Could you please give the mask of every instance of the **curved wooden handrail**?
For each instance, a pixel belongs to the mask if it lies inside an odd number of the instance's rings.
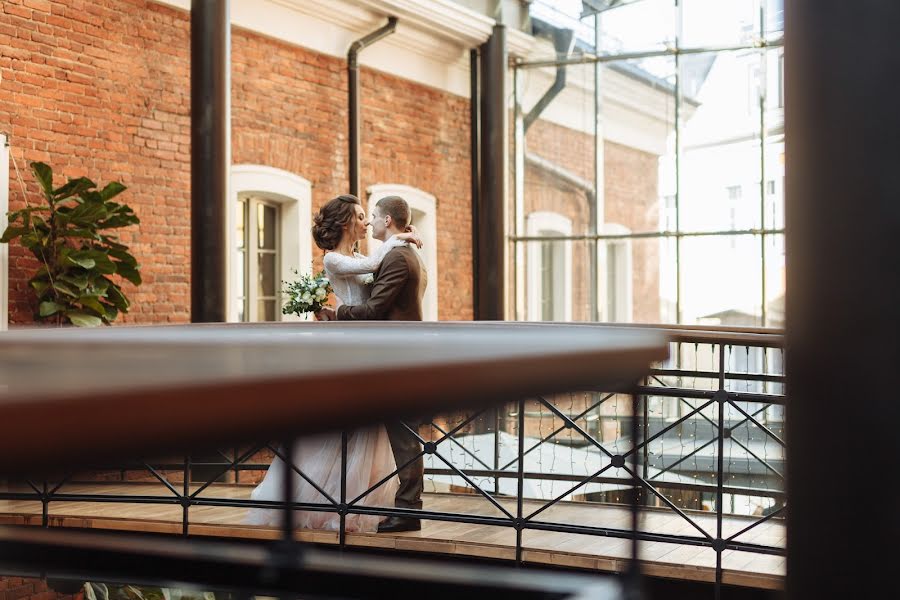
[[[651,363],[668,357],[668,340],[659,332],[634,328],[592,328],[522,323],[315,323],[229,324],[14,331],[0,335],[0,420],[5,428],[0,440],[0,473],[14,473],[51,468],[62,469],[92,461],[306,433],[372,423],[387,418],[490,405],[536,393],[555,393],[593,386],[623,389],[648,371]]]

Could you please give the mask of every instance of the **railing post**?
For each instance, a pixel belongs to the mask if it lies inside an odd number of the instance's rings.
[[[632,483],[632,495],[630,504],[631,518],[631,559],[628,570],[628,582],[626,597],[636,599],[641,597],[640,588],[640,580],[641,574],[639,548],[639,506],[638,493],[642,486],[638,478],[638,453],[637,449],[640,442],[640,429],[637,418],[639,411],[639,395],[635,389],[631,394],[632,406],[631,433],[633,448],[631,455]]]
[[[518,462],[517,485],[517,508],[515,528],[516,528],[516,564],[521,566],[522,558],[522,533],[524,525],[523,515],[524,471],[524,447],[525,425],[525,400],[521,398],[518,402]]]
[[[725,343],[720,343],[719,348],[719,375],[718,390],[716,394],[718,405],[718,423],[717,479],[716,520],[717,524],[715,546],[716,555],[715,592],[715,599],[719,600],[721,596],[722,574],[722,553],[724,549],[723,534],[723,510],[724,462],[725,416],[725,409],[728,396],[725,390]]]
[[[494,460],[493,467],[495,472],[494,479],[494,491],[495,495],[499,495],[500,491],[500,478],[498,473],[500,466],[500,432],[501,420],[500,416],[502,407],[498,407],[494,409]]]
[[[41,498],[42,504],[42,527],[46,528],[49,527],[49,503],[48,486],[46,480],[43,481]]]
[[[293,495],[294,485],[294,471],[292,466],[294,455],[294,439],[288,439],[284,444],[285,466],[284,471],[282,496],[284,505],[284,512],[282,524],[282,534],[284,543],[289,543],[293,540],[294,524],[293,503],[294,499]]]
[[[191,473],[191,458],[189,454],[186,454],[183,461],[183,488],[181,501],[182,507],[182,536],[187,537],[189,532],[190,483]]]
[[[346,430],[342,430],[341,435],[341,469],[339,519],[339,545],[343,550],[346,546],[346,527],[347,505],[347,457],[348,435]]]
[[[649,425],[649,405],[648,396],[644,395],[643,398],[643,429],[645,438],[649,438],[651,435]],[[643,447],[643,458],[642,475],[645,481],[649,479],[649,444],[645,444]],[[650,495],[645,495],[643,504],[649,505]],[[647,382],[647,378],[644,378],[645,386]]]

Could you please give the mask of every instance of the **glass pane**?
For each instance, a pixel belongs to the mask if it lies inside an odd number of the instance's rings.
[[[716,54],[704,79],[697,87],[697,95],[690,99],[686,98],[682,115],[682,153],[680,163],[680,223],[682,231],[727,231],[757,228],[761,225],[760,170],[760,120],[759,103],[761,79],[761,65],[759,51],[736,51]],[[668,166],[674,168],[674,158],[668,158]]]
[[[768,39],[775,39],[782,36],[784,31],[784,0],[765,0],[766,6],[766,35]]]
[[[525,302],[526,318],[530,321],[564,321],[571,320],[574,312],[581,313],[573,307],[584,303],[583,295],[587,292],[587,288],[573,281],[572,276],[574,263],[582,264],[586,257],[583,252],[575,253],[572,242],[554,241],[543,242],[536,241],[524,243],[526,260],[525,279],[526,293]],[[536,235],[560,235],[559,231],[538,231]]]
[[[247,201],[243,199],[238,200],[238,205],[236,219],[236,240],[238,249],[246,247],[246,238],[247,232],[245,226],[247,211]]]
[[[596,202],[604,209],[597,223],[600,233],[633,233],[659,231],[662,213],[660,207],[662,181],[661,158],[672,143],[674,128],[674,58],[664,57],[652,60],[617,61],[602,68],[600,87],[605,90],[627,89],[634,93],[633,102],[627,106],[611,101],[606,91],[601,102],[600,130],[602,137],[602,195]],[[547,107],[532,119],[526,131],[523,185],[525,228],[533,213],[554,213],[569,220],[572,235],[594,234],[595,173],[594,84],[593,65],[568,68],[566,91],[556,96]],[[522,114],[529,115],[553,79],[549,75],[525,70],[523,77]],[[530,117],[522,116],[526,124]]]
[[[258,253],[258,283],[257,296],[274,296],[276,292],[276,255],[273,253]]]
[[[263,204],[257,204],[257,211],[258,247],[262,249],[275,249],[277,236],[276,225],[277,211],[276,207]]]
[[[754,235],[735,236],[713,236],[682,239],[681,247],[682,324],[761,326],[761,275],[761,237]]]
[[[238,309],[237,314],[237,318],[239,322],[246,322],[250,319],[246,309],[246,298],[239,298],[237,305]]]
[[[232,256],[232,265],[234,281],[234,288],[239,294],[241,299],[249,294],[248,283],[246,279],[245,263],[246,259],[246,252],[242,251],[235,251]]]
[[[258,314],[257,316],[259,321],[276,321],[276,300],[272,299],[270,300],[262,300],[258,301]]]
[[[777,234],[765,236],[766,299],[766,321],[765,326],[770,327],[783,328],[785,324],[785,284],[786,280],[785,261],[785,234]]]
[[[600,45],[601,54],[616,54],[627,52],[662,50],[675,44],[675,8],[673,0],[644,0],[639,2],[623,5],[603,12],[599,14],[601,32]],[[592,17],[583,20],[592,25]]]
[[[760,15],[756,0],[683,0],[681,48],[730,46],[750,44],[759,35]]]

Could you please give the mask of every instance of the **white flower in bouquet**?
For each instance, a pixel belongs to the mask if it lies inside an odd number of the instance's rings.
[[[374,284],[374,275],[370,273],[371,274],[367,274],[363,281],[364,285],[370,285]]]
[[[296,281],[288,282],[283,282],[285,286],[282,291],[288,297],[282,309],[283,314],[295,314],[300,316],[306,313],[317,312],[325,306],[328,294],[333,291],[330,282],[323,272],[313,275],[300,275],[295,269],[294,273],[299,276]]]

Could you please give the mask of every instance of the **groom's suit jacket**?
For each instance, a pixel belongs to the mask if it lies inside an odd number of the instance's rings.
[[[376,273],[369,300],[363,304],[350,306],[344,305],[337,308],[337,320],[377,320],[422,321],[422,300],[427,283],[427,276],[418,253],[409,246],[400,246],[387,253]]]

